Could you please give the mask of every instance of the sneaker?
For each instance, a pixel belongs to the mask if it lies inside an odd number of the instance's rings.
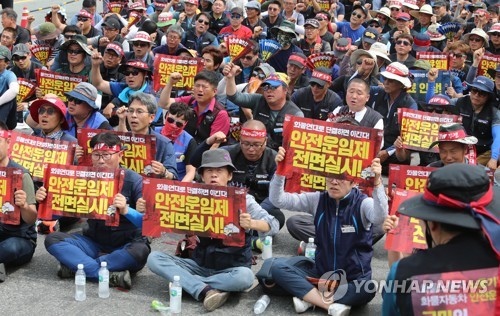
[[[260,252],[264,251],[263,250],[263,244],[259,237],[252,237],[252,243],[251,241],[252,249],[252,250]]]
[[[5,281],[7,276],[4,263],[0,263],[0,283]]]
[[[203,304],[206,310],[210,312],[213,311],[223,305],[227,300],[229,296],[229,292],[224,292],[213,289],[213,290],[208,291],[204,299]]]
[[[129,290],[130,288],[131,290],[131,279],[130,272],[127,270],[123,271],[120,271],[110,272],[109,281],[109,286],[112,287],[117,287]]]
[[[337,316],[345,316],[349,315],[351,307],[351,306],[346,305],[338,303],[334,303],[330,305],[328,311],[328,315]]]
[[[297,255],[300,256],[305,256],[305,251],[307,244],[306,242],[302,241],[299,244],[298,250],[297,251]]]
[[[51,221],[39,221],[37,225],[37,230],[39,234],[49,234],[60,230],[58,220],[55,220]]]
[[[59,278],[72,278],[75,276],[75,272],[73,271],[68,267],[60,263],[58,266],[57,274]]]
[[[293,297],[293,302],[296,313],[303,313],[313,306],[313,304],[307,302],[300,299],[296,297]]]

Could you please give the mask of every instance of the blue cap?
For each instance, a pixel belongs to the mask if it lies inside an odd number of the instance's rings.
[[[495,84],[492,80],[484,76],[479,76],[474,79],[474,80],[472,84],[466,83],[469,87],[473,87],[478,89],[489,93],[493,93]]]

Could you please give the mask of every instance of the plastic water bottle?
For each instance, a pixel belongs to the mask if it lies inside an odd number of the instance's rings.
[[[256,315],[261,314],[265,311],[268,306],[270,302],[270,297],[267,295],[262,295],[257,301],[254,306],[254,312]]]
[[[266,236],[263,243],[262,259],[264,259],[264,260],[272,257],[272,237],[270,236]]]
[[[86,275],[83,269],[84,269],[84,265],[79,263],[77,267],[78,269],[75,275],[75,283],[76,287],[75,294],[75,300],[78,301],[85,301],[86,299]]]
[[[315,260],[315,258],[316,246],[314,242],[314,238],[310,237],[306,246],[305,255],[305,257]]]
[[[107,268],[107,262],[101,262],[101,267],[99,270],[99,275],[98,294],[99,298],[107,298],[110,296],[109,285],[109,271]]]
[[[180,282],[180,277],[178,276],[174,276],[174,280],[171,286],[169,291],[170,293],[170,310],[171,314],[180,314],[181,312],[182,298],[182,288]]]

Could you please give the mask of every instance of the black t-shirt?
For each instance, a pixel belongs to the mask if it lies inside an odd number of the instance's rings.
[[[334,43],[334,38],[333,34],[328,31],[323,35],[322,34],[321,39],[329,43],[333,51]]]
[[[17,37],[16,40],[15,45],[22,43],[24,44],[30,42],[31,38],[31,34],[30,33],[27,29],[20,26],[16,26]]]

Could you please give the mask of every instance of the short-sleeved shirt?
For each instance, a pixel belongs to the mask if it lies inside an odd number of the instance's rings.
[[[361,26],[357,29],[353,30],[350,25],[350,22],[336,22],[337,28],[337,32],[341,33],[343,38],[351,38],[352,42],[356,41],[362,37],[365,30],[365,27]]]

